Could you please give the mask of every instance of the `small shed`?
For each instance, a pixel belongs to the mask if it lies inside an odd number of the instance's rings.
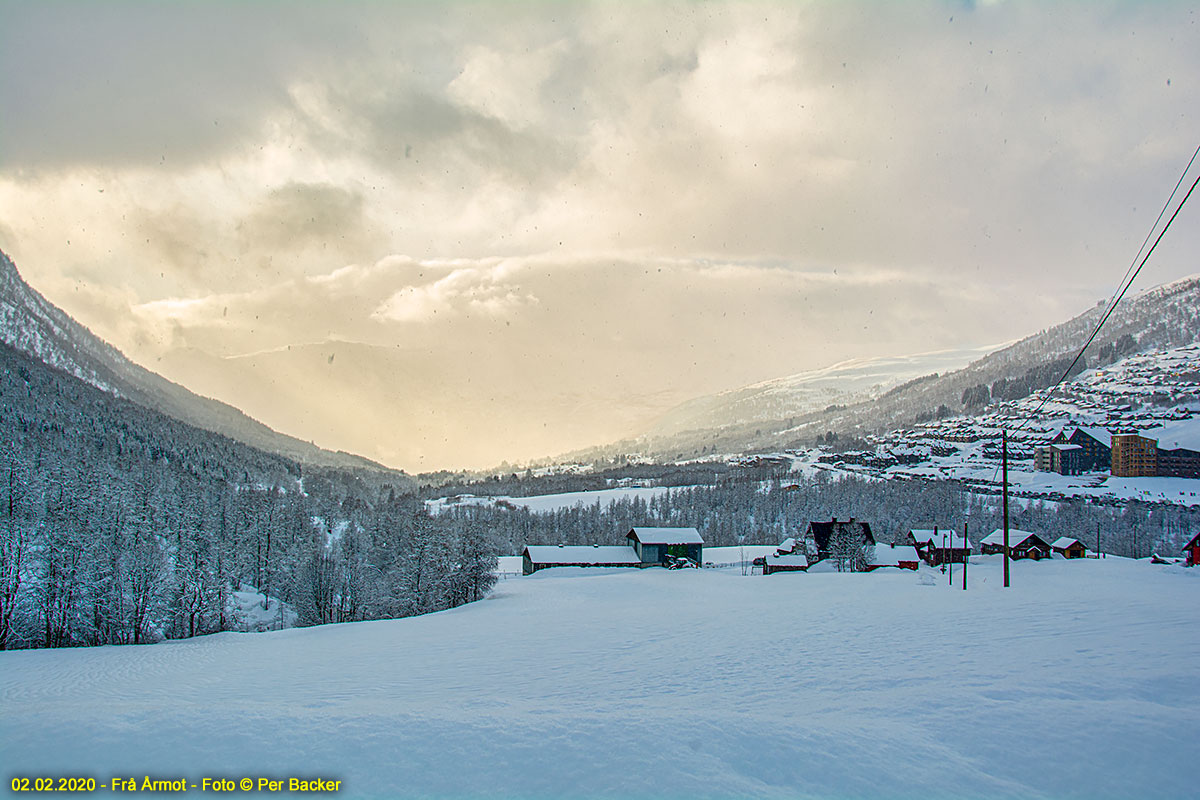
[[[877,544],[873,549],[873,554],[869,561],[868,572],[881,567],[894,567],[902,569],[917,570],[920,562],[920,556],[915,547],[908,545],[897,545],[893,544],[885,546]]]
[[[636,555],[641,566],[665,566],[671,558],[686,558],[698,565],[702,564],[703,539],[696,528],[636,527],[630,530],[626,538]]]
[[[1009,528],[1009,542],[1010,558],[1015,559],[1022,559],[1031,558],[1035,560],[1043,558],[1049,558],[1051,553],[1050,546],[1036,533]],[[1004,550],[1003,542],[1004,534],[1002,529],[997,529],[981,541],[981,553],[986,554],[1003,554]]]
[[[783,555],[795,553],[797,545],[796,539],[793,537],[788,537],[778,545],[776,552],[777,555]]]
[[[552,567],[640,567],[640,559],[630,546],[605,546],[529,545],[524,548],[522,555],[522,570],[524,575],[530,575],[539,570]]]
[[[1086,555],[1086,548],[1078,539],[1063,536],[1057,539],[1051,545],[1052,552],[1059,554],[1066,558],[1084,558]]]
[[[936,528],[910,530],[905,542],[915,548],[922,559],[932,566],[936,566],[946,563],[963,563],[971,554],[972,548],[968,540],[949,529]]]
[[[797,555],[793,554],[781,554],[777,553],[765,557],[763,565],[763,574],[767,575],[777,572],[800,571],[806,571],[809,565],[807,558],[804,554]]]
[[[1200,534],[1197,534],[1184,548],[1186,558],[1185,562],[1187,566],[1195,566],[1200,564]]]

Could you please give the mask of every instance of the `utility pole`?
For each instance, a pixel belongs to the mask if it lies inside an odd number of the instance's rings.
[[[1008,464],[1007,431],[1003,429],[1002,434],[1003,510],[1003,548],[1004,552],[1003,571],[1003,586],[1007,589],[1010,585],[1009,544],[1009,514],[1008,491]]]
[[[952,587],[953,585],[953,531],[951,528],[949,536],[950,548],[948,552],[949,570],[948,585]]]
[[[964,522],[964,559],[962,583],[963,590],[967,591],[967,567],[969,560],[969,513]]]
[[[942,545],[939,556],[941,571],[945,574],[947,569],[946,564],[946,549],[945,551],[946,537],[943,532],[941,540]],[[934,536],[930,542],[930,547],[933,548],[937,547],[938,528],[935,524],[934,531]]]
[[[1097,520],[1097,544],[1096,546],[1097,558],[1102,558],[1101,543],[1101,524],[1099,520]]]

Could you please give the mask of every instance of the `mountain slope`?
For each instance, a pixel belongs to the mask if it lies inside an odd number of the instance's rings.
[[[958,369],[990,351],[990,348],[942,351],[908,356],[850,360],[822,369],[805,372],[691,400],[671,410],[656,422],[647,436],[667,436],[689,430],[759,422],[769,422],[822,410],[830,405],[854,403],[873,397],[902,383]]]
[[[227,436],[259,449],[275,453],[310,465],[399,473],[360,456],[323,450],[310,443],[277,432],[226,404],[196,395],[185,388],[135,364],[27,285],[8,256],[0,251],[0,340],[14,348],[106,391],[200,428]]]
[[[1030,336],[949,373],[908,382],[878,394],[829,400],[821,409],[796,414],[794,409],[812,400],[802,394],[816,386],[835,399],[837,385],[784,378],[684,404],[647,435],[592,450],[569,454],[563,459],[583,461],[634,452],[660,459],[675,460],[711,453],[758,452],[805,445],[830,432],[858,437],[982,408],[994,399],[1015,400],[1054,383],[1086,340],[1106,308],[1102,303],[1059,325]],[[1109,364],[1135,353],[1188,345],[1200,338],[1200,274],[1153,288],[1122,301],[1075,371]],[[773,413],[745,414],[746,407],[756,405]]]

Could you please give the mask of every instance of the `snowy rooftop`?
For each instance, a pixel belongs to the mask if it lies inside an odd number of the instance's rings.
[[[970,544],[961,536],[948,529],[937,531],[920,529],[910,531],[918,545],[932,543],[934,547],[940,549],[944,547],[948,549],[971,549]]]
[[[696,528],[640,527],[634,527],[631,532],[643,544],[703,544],[703,540]]]
[[[772,554],[767,557],[768,562],[773,566],[795,566],[804,567],[808,566],[807,556],[803,555],[798,555],[790,554],[784,555]]]
[[[1009,547],[1015,547],[1036,533],[1010,528],[1009,533]],[[1004,534],[1002,529],[996,529],[992,534],[981,540],[981,544],[999,545],[1003,545]]]
[[[1083,450],[1082,446],[1078,445],[1070,444],[1055,444],[1050,446],[1060,451]]]
[[[1111,434],[1107,429],[1095,427],[1076,426],[1065,428],[1063,432],[1066,438],[1070,438],[1076,430],[1089,436],[1106,446],[1111,448]]]
[[[796,542],[794,537],[789,537],[779,544],[777,550],[784,552],[792,552],[796,546]]]
[[[545,564],[639,564],[640,560],[632,548],[628,546],[577,546],[531,545],[524,548],[533,563]]]
[[[1170,424],[1160,427],[1142,431],[1140,435],[1158,440],[1158,448],[1164,450],[1186,449],[1191,450],[1200,450],[1200,416],[1191,419]]]
[[[875,545],[874,550],[874,555],[870,563],[879,566],[898,566],[901,561],[913,562],[919,561],[919,557],[914,547],[907,545]]]
[[[1075,544],[1083,544],[1074,538],[1065,536],[1059,538],[1052,543],[1052,547],[1063,549]]]

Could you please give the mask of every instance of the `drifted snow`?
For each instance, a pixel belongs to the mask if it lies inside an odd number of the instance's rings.
[[[1174,797],[1195,796],[1194,749],[1200,738],[1200,630],[1195,623],[1200,571],[1121,559],[1015,562],[1011,589],[1001,589],[999,556],[972,559],[967,593],[937,571],[743,576],[736,570],[553,570],[503,581],[486,601],[423,617],[255,634],[227,634],[151,646],[0,653],[0,761],[12,775],[301,776],[343,779],[342,797]]]

